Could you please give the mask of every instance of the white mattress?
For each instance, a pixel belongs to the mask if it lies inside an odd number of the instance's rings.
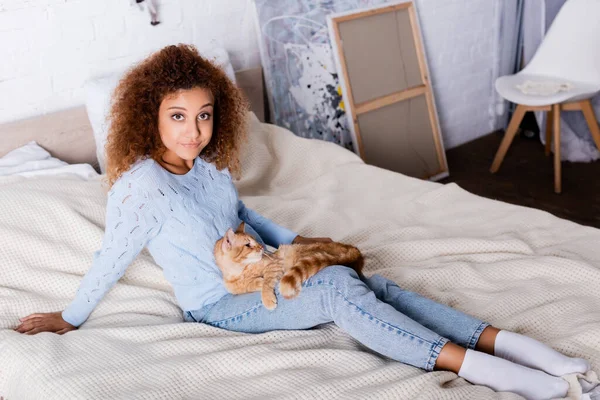
[[[105,195],[97,177],[87,181],[64,174],[54,177],[0,176],[0,395],[8,399],[67,399],[284,398],[295,399],[366,398],[389,399],[515,399],[519,396],[472,385],[450,372],[426,372],[385,358],[368,350],[331,323],[303,331],[275,331],[263,334],[243,334],[194,323],[184,323],[171,288],[145,249],[80,328],[64,335],[45,333],[29,336],[12,331],[20,317],[36,312],[60,311],[69,303],[92,260],[92,253],[100,247],[104,225]],[[505,328],[529,335],[568,355],[588,358],[597,372],[600,367],[600,231],[563,220],[541,211],[515,206],[474,196],[453,184],[445,185],[414,179],[364,164],[358,157],[334,144],[299,138],[285,130],[253,120],[250,141],[243,160],[244,176],[237,186],[244,201],[250,207],[305,236],[327,236],[359,246],[367,257],[366,274],[379,273],[396,281],[401,285]],[[579,385],[573,384],[571,398],[578,398]]]

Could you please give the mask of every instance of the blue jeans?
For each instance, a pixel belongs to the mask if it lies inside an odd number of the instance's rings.
[[[189,322],[199,322],[229,330],[250,333],[260,333],[272,330],[284,330],[307,329],[323,323],[333,322],[354,338],[372,350],[398,361],[431,371],[443,346],[449,341],[470,349],[474,348],[481,333],[489,324],[447,306],[400,288],[396,283],[379,275],[361,280],[353,269],[337,265],[325,268],[305,282],[298,297],[286,301],[277,290],[278,305],[275,310],[269,311],[262,304],[259,292],[237,295],[227,294],[218,301],[193,311],[184,311],[184,319]]]

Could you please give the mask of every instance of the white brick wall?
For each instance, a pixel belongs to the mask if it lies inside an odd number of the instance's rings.
[[[83,84],[87,78],[123,68],[168,44],[182,42],[193,43],[202,48],[214,43],[228,49],[235,70],[260,66],[260,60],[253,17],[253,0],[160,0],[160,24],[152,27],[147,9],[140,10],[133,0],[0,0],[0,123],[80,105],[84,102]],[[502,126],[505,119],[495,113],[502,105],[493,88],[495,77],[508,73],[507,61],[500,65],[498,59],[503,50],[500,46],[501,18],[510,21],[511,14],[505,11],[514,6],[515,0],[417,0],[419,13],[444,142],[448,149],[478,137]]]
[[[235,70],[260,66],[260,61],[253,17],[251,0],[159,0],[161,24],[150,26],[150,17],[144,5],[142,9],[132,0],[0,0],[0,123],[46,113],[82,104],[84,100],[83,84],[88,77],[105,74],[123,68],[168,44],[183,42],[196,44],[200,49],[216,44],[228,50]]]
[[[503,127],[506,119],[503,100],[495,93],[494,84],[496,77],[511,73],[514,54],[512,48],[516,34],[516,0],[416,0],[422,32],[441,129],[446,150],[452,148]]]

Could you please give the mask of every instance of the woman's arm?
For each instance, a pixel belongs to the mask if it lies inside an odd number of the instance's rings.
[[[91,267],[84,276],[74,298],[63,312],[36,313],[20,319],[21,324],[14,330],[21,333],[34,334],[45,331],[54,332],[60,334],[75,329],[85,321],[102,298],[124,274],[127,267],[133,261],[149,240],[153,238],[159,231],[164,219],[163,214],[150,203],[136,187],[137,182],[126,182],[118,180],[109,191],[106,209],[105,230],[101,249],[93,253],[93,261]]]
[[[124,274],[127,268],[145,246],[159,231],[164,218],[161,212],[153,206],[150,200],[145,198],[140,191],[136,189],[137,182],[131,182],[133,189],[129,187],[129,183],[116,181],[108,195],[105,230],[101,249],[94,252],[92,265],[83,278],[74,298],[62,313],[62,318],[74,326],[79,326],[86,320],[101,299],[116,283]]]
[[[286,228],[279,225],[249,208],[245,206],[242,200],[238,200],[238,215],[240,219],[251,226],[260,236],[266,244],[276,248],[283,244],[291,244],[298,235],[298,234]]]

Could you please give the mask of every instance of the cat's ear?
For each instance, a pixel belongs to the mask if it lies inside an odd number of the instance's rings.
[[[224,240],[222,242],[222,250],[224,251],[228,251],[232,249],[234,238],[234,233],[233,231],[230,227],[225,234],[224,236]]]
[[[226,240],[227,241],[232,245],[235,239],[235,234],[232,228],[229,228],[225,234]]]
[[[242,221],[236,230],[236,233],[244,233],[245,231],[245,223],[246,222]]]

